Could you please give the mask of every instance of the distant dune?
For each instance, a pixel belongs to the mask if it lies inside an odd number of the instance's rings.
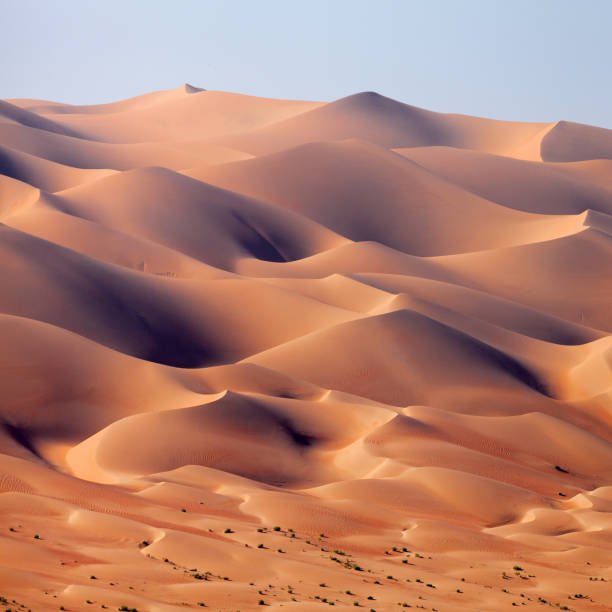
[[[10,610],[252,610],[264,606],[308,611],[327,606],[383,611],[405,608],[468,612],[512,609],[612,610],[612,130],[568,122],[522,123],[430,112],[366,91],[330,103],[267,99],[185,86],[108,104],[75,106],[42,100],[0,100],[0,517],[0,602]]]

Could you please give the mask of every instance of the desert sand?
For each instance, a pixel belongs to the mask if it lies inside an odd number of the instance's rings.
[[[518,123],[426,111],[368,91],[329,103],[258,98],[185,86],[108,104],[77,106],[41,100],[0,101],[0,593],[3,609],[156,611],[357,608],[379,611],[411,608],[435,611],[564,610],[612,611],[612,130],[568,122]]]

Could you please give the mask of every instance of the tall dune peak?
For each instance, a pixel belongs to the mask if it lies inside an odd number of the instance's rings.
[[[184,91],[185,93],[190,94],[201,93],[199,92],[207,91],[203,88],[201,88],[188,83],[184,83],[181,87]]]

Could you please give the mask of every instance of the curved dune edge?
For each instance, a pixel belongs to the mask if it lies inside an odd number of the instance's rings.
[[[366,91],[331,102],[272,100],[187,85],[102,105],[76,106],[41,100],[0,101],[0,518],[0,594],[12,609],[254,610],[266,607],[317,610],[324,604],[346,609],[506,610],[518,606],[595,612],[611,609],[612,501],[612,317],[612,130],[561,121],[546,123],[509,122],[428,111]]]

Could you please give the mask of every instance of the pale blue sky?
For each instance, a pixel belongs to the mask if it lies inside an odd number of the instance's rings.
[[[106,102],[189,82],[202,87],[274,97],[331,100],[359,91],[373,90],[408,103],[435,110],[501,118],[540,121],[568,119],[612,128],[612,0],[63,0],[0,0],[0,98],[33,97],[76,103]]]

